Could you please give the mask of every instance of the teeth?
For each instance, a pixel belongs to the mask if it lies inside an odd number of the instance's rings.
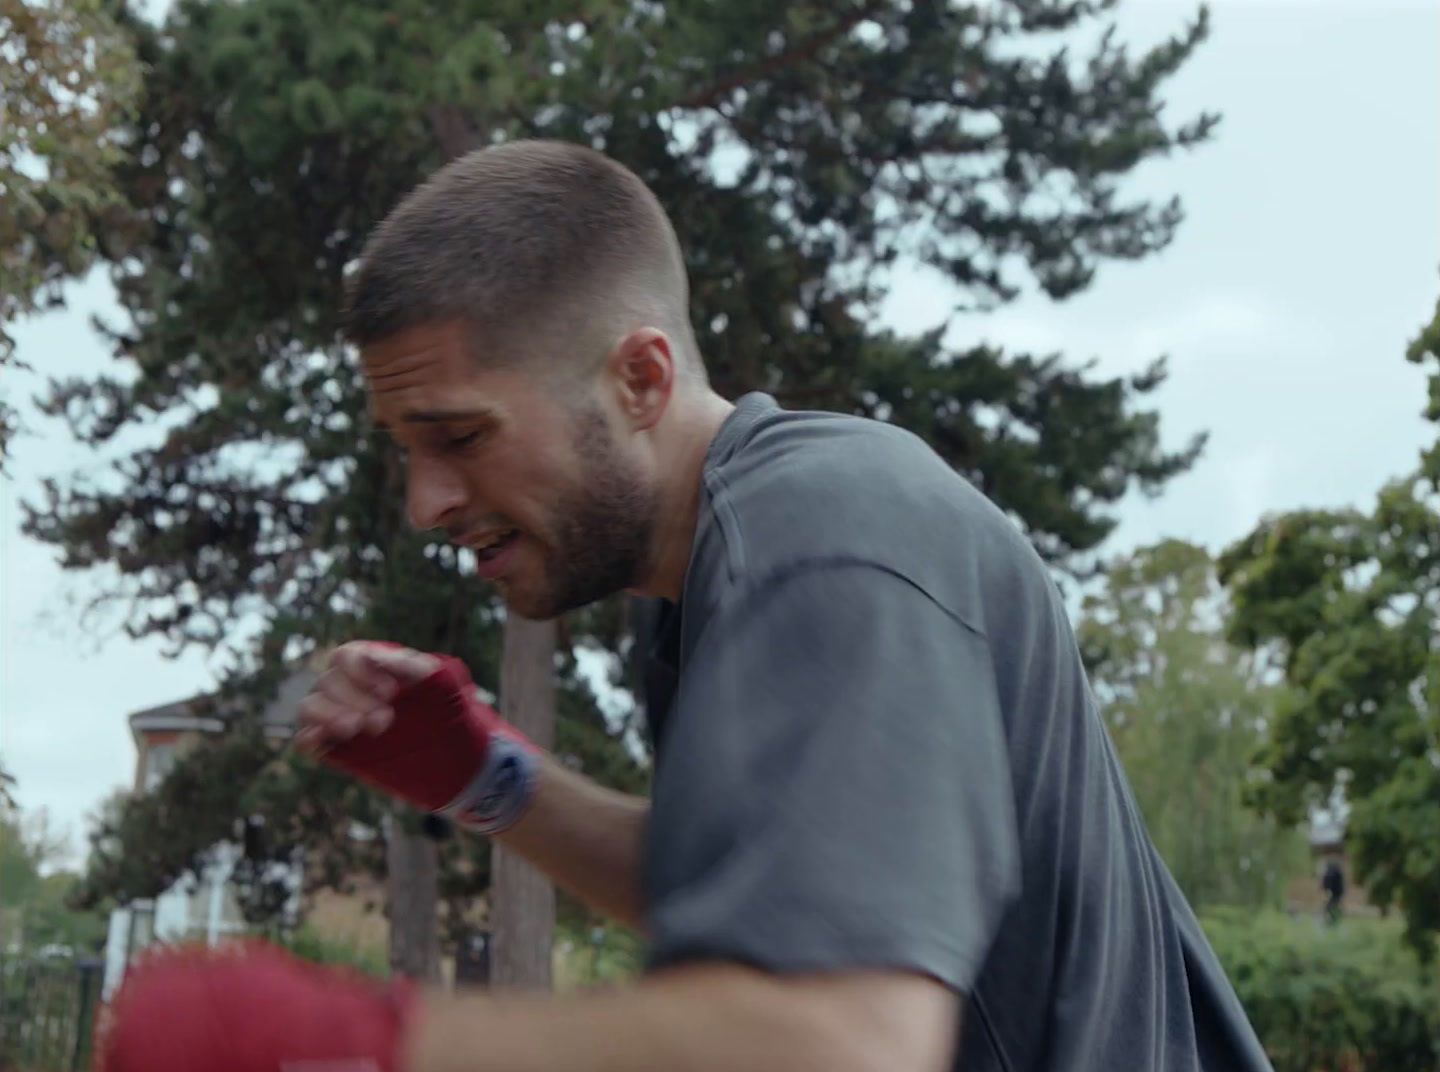
[[[494,534],[482,542],[478,542],[472,545],[473,549],[477,551],[483,551],[495,546],[502,542],[513,534],[515,530],[505,530]]]

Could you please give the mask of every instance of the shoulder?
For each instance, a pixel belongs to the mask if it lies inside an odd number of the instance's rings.
[[[977,625],[980,563],[992,570],[1007,561],[1029,572],[1033,551],[1015,526],[971,484],[954,471],[918,436],[883,422],[839,414],[783,411],[769,401],[742,400],[733,426],[723,431],[704,473],[712,518],[704,552],[724,571],[727,583],[743,587],[800,569],[829,565],[865,565],[902,577],[964,621]]]

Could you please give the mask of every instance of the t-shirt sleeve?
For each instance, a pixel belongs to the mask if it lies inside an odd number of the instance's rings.
[[[862,565],[804,569],[735,597],[711,620],[685,669],[657,775],[651,825],[649,883],[652,963],[656,968],[696,959],[728,959],[777,972],[889,968],[927,973],[962,993],[968,992],[1019,883],[1018,842],[1005,732],[987,643],[906,579],[877,567]]]

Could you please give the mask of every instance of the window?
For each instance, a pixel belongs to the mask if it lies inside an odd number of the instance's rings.
[[[144,757],[142,777],[142,789],[147,792],[153,790],[173,768],[176,758],[176,748],[174,742],[158,742],[147,746]]]
[[[155,939],[155,905],[152,900],[137,901],[132,905],[128,938],[127,963],[137,953],[151,945]]]

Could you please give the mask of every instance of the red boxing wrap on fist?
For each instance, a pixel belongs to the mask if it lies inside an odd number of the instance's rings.
[[[453,657],[433,655],[440,665],[432,674],[401,689],[392,700],[394,716],[388,728],[378,735],[362,734],[338,743],[323,755],[324,761],[423,810],[437,812],[489,834],[512,823],[530,796],[537,762],[535,747],[481,700],[465,665]]]
[[[291,1069],[340,1069],[371,1072],[398,1072],[402,1039],[418,1009],[418,991],[406,981],[386,986],[345,971],[304,962],[276,947],[257,941],[216,950],[193,948],[152,954],[132,967],[102,1026],[97,1041],[97,1072],[275,1072]]]

